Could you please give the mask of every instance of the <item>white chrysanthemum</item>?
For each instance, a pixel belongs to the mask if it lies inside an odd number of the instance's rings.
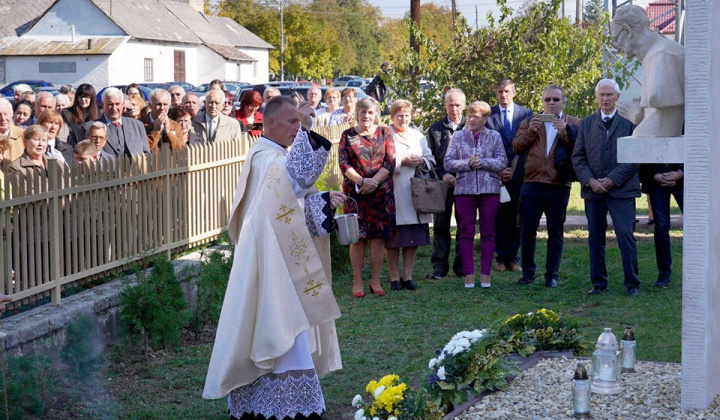
[[[388,420],[397,420],[397,418],[393,416],[391,417],[389,417]]]
[[[380,418],[378,417],[373,417],[373,420],[380,420]]]
[[[430,359],[428,366],[429,369],[433,369],[438,363],[438,359],[437,358],[434,358]]]
[[[374,394],[375,398],[378,398],[386,388],[385,386],[380,386],[375,390]]]
[[[362,409],[360,409],[356,411],[354,418],[356,420],[366,420],[366,418],[364,414],[364,410]]]
[[[535,314],[533,312],[529,312],[528,311],[527,316],[532,316]]]
[[[364,403],[363,402],[361,395],[358,394],[353,398],[352,403],[352,407],[357,408],[362,407],[360,406]]]
[[[442,366],[438,369],[437,374],[437,375],[440,380],[445,380],[446,378],[446,373],[445,368],[446,367]]]

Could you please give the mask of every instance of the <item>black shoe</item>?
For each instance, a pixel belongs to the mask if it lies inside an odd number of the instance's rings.
[[[556,278],[555,280],[553,277],[553,279],[545,280],[545,287],[548,288],[555,288],[558,286],[558,282]]]
[[[600,294],[608,291],[608,286],[593,286],[593,287],[588,293],[588,294],[593,295],[598,295]]]
[[[647,225],[653,225],[655,223],[653,219],[650,219],[647,221]]]
[[[628,287],[626,292],[626,296],[634,296],[639,294],[640,292],[639,287]]]
[[[401,280],[397,280],[395,281],[391,281],[391,290],[394,291],[401,291],[402,289]]]
[[[464,272],[461,270],[457,270],[459,271],[455,271],[453,272],[457,275],[456,276],[460,277],[464,277]]]
[[[440,279],[444,278],[446,274],[441,272],[442,271],[435,271],[427,277],[430,279]]]
[[[416,290],[416,287],[412,279],[404,280],[401,278],[399,282],[404,289],[409,290]]]
[[[521,285],[525,285],[530,284],[535,280],[535,276],[530,276],[528,277],[523,275],[518,281],[517,284]]]
[[[659,279],[654,283],[654,287],[661,288],[666,288],[669,286],[670,282],[670,280],[668,279]]]

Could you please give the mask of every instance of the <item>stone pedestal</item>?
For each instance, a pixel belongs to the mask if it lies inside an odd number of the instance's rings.
[[[658,138],[636,137],[622,137],[617,140],[618,163],[683,163],[685,160],[685,137],[680,137]]]
[[[720,392],[720,268],[720,130],[720,0],[687,0],[686,80],[685,169],[683,276],[682,356],[682,390],[681,407],[685,410],[706,409]]]

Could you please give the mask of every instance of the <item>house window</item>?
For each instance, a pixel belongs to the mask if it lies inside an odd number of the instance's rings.
[[[153,76],[153,59],[151,58],[145,58],[144,61],[144,81],[149,82],[153,81],[154,77]]]
[[[39,62],[39,73],[76,73],[76,62]]]

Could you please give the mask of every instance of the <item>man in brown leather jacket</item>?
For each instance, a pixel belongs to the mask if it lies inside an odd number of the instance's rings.
[[[563,246],[563,230],[570,191],[570,182],[561,176],[556,168],[555,155],[559,147],[565,147],[568,157],[572,152],[580,121],[577,117],[564,114],[563,110],[566,100],[564,90],[559,86],[551,83],[543,92],[543,114],[537,114],[522,123],[513,141],[513,151],[517,154],[527,154],[524,170],[524,181],[521,191],[521,217],[522,231],[521,238],[522,256],[521,260],[523,273],[517,284],[531,284],[535,279],[536,265],[534,260],[537,230],[543,213],[545,214],[548,234],[545,279],[545,287],[557,287],[558,274]]]

